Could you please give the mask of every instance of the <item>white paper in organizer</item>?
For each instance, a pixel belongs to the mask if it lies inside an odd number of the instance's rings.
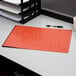
[[[0,10],[0,15],[14,20],[16,21],[20,21],[21,20],[21,16],[16,14],[11,13],[6,11]]]
[[[19,5],[20,3],[21,5],[21,0],[2,0],[13,4]],[[28,2],[30,0],[23,0],[23,2]]]
[[[1,1],[0,4],[0,9],[5,10],[12,13],[17,14],[21,13],[21,7],[16,5],[11,4],[3,1]],[[28,8],[23,9],[23,11],[29,10],[27,9],[30,7],[26,7]]]
[[[21,7],[14,5],[11,4],[3,1],[0,1],[0,9],[5,10],[9,12],[16,13],[14,14],[19,14],[21,11]]]

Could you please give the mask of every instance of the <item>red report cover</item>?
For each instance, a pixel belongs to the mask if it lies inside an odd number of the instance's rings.
[[[72,32],[72,30],[58,29],[46,28],[42,28],[36,27],[26,26],[16,25],[6,40],[3,45],[3,46],[10,47],[20,48],[25,49],[29,49],[42,51],[46,51],[59,52],[68,53],[69,51],[70,44]]]

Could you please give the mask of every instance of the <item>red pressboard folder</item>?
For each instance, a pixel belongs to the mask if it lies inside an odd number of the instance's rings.
[[[46,51],[59,52],[68,53],[69,51],[70,44],[72,32],[72,30],[57,29],[48,28],[44,28],[34,27],[26,26],[16,25],[6,40],[3,45],[4,46],[8,47],[12,47],[26,49],[38,50],[42,51]]]

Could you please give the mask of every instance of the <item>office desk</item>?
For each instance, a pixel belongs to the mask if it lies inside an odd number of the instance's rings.
[[[22,49],[10,48],[2,47],[2,45],[15,25],[21,25],[23,24],[18,23],[8,19],[4,18],[0,16],[0,55],[1,55],[19,64],[32,70],[37,73],[41,74],[43,76],[76,76],[76,32],[73,31],[72,34],[71,42],[70,46],[69,53],[64,53],[50,52],[38,51],[26,49]],[[31,26],[38,27],[50,28],[52,27],[47,27],[45,26],[49,24],[52,25],[61,25],[65,27],[62,29],[69,29],[73,30],[73,25],[69,23],[53,18],[47,16],[41,15],[28,22],[24,24],[23,26]]]

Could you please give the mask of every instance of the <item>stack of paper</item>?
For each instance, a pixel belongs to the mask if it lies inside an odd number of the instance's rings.
[[[18,5],[21,4],[21,0],[2,0],[4,1],[0,1],[0,15],[1,15],[5,17],[6,17],[19,22],[21,19],[21,14],[20,16],[21,10],[21,6]],[[22,11],[28,10],[28,7],[27,7]],[[23,2],[26,2],[30,0],[28,0],[23,0]],[[25,16],[25,18],[26,18],[26,17]]]
[[[0,3],[0,9],[5,10],[9,12],[16,13],[14,14],[19,14],[21,11],[21,7],[19,6],[13,5],[9,3],[2,1]]]
[[[6,11],[1,10],[0,12],[0,16],[1,15],[5,17],[9,18],[16,21],[20,21],[21,19],[21,15],[17,15]]]

